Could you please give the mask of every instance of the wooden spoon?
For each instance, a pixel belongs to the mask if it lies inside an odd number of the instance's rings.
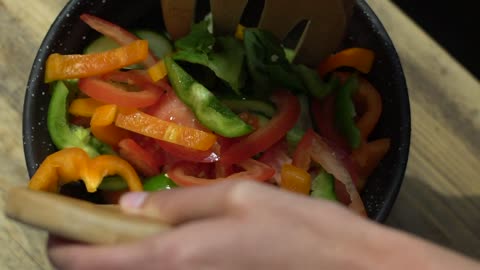
[[[354,0],[266,0],[260,22],[258,27],[272,32],[282,41],[295,26],[307,19],[308,24],[296,49],[297,53],[296,62],[311,65],[316,65],[339,46],[345,34],[347,23],[353,9]],[[178,38],[187,34],[194,20],[193,16],[195,9],[196,0],[162,0],[162,10],[167,30],[173,37]],[[242,15],[248,0],[210,0],[215,35],[223,35],[233,33]],[[179,19],[179,10],[181,10],[181,19]]]
[[[146,238],[148,237],[168,230],[170,226],[155,219],[137,215],[130,215],[123,213],[119,207],[115,205],[98,205],[85,201],[57,194],[40,191],[36,191],[22,187],[10,190],[7,195],[5,212],[7,216],[12,219],[47,231],[53,234],[69,239],[92,244],[110,244],[123,243]]]

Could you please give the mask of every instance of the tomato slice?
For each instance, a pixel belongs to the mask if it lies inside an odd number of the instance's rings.
[[[161,89],[152,83],[132,84],[130,85],[141,89],[141,91],[129,91],[106,80],[94,77],[87,78],[79,79],[79,89],[87,95],[97,100],[105,103],[114,104],[124,107],[135,108],[140,108],[149,106],[157,102],[164,92]]]
[[[80,17],[81,20],[87,24],[92,28],[104,35],[112,39],[120,45],[126,45],[136,40],[139,40],[139,38],[125,29],[117,25],[105,20],[95,16],[88,14],[82,14]],[[154,55],[151,50],[149,50],[148,57],[144,60],[144,64],[148,67],[155,65],[158,60]]]
[[[157,117],[163,120],[173,122],[185,126],[205,131],[208,131],[198,120],[193,113],[177,96],[169,84],[163,82],[164,93],[157,103],[145,109],[145,112],[149,114]],[[218,161],[220,157],[217,149],[213,148],[206,151],[202,151],[191,149],[170,143],[159,141],[154,142],[167,152],[178,159],[195,162],[209,163]]]
[[[158,102],[149,107],[145,109],[145,112],[166,121],[174,122],[181,125],[189,127],[206,131],[207,130],[199,121],[189,107],[182,102],[175,93],[171,87],[171,86],[165,83],[163,87],[164,87],[164,94],[158,101]]]
[[[241,161],[248,159],[261,152],[266,150],[276,143],[280,141],[291,128],[293,128],[300,114],[300,104],[297,97],[286,91],[277,91],[272,98],[272,99],[278,109],[277,113],[265,126],[260,128],[231,146],[222,155],[220,161],[221,162],[229,164],[235,164]]]
[[[137,170],[142,174],[147,177],[154,176],[160,174],[162,165],[164,164],[164,158],[157,153],[156,155],[145,149],[132,139],[128,138],[120,141],[118,145],[119,147],[119,152],[120,156],[126,160]]]
[[[275,174],[275,170],[269,166],[253,159],[248,159],[236,164],[241,168],[245,170],[243,171],[234,173],[226,177],[213,179],[205,178],[201,175],[206,173],[196,163],[181,161],[175,164],[168,170],[167,174],[174,182],[180,186],[190,186],[207,185],[223,181],[230,181],[250,179],[253,180],[263,182],[271,178]]]

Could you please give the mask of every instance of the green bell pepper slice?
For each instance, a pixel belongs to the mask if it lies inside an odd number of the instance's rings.
[[[175,92],[179,98],[190,108],[201,123],[206,127],[220,135],[231,138],[245,135],[253,131],[253,127],[244,122],[242,119],[226,106],[205,87],[196,81],[179,65],[169,56],[164,59],[167,69],[169,78]]]
[[[62,149],[72,147],[77,147],[83,149],[91,158],[102,154],[110,154],[114,153],[111,147],[99,141],[91,135],[90,130],[82,127],[70,124],[67,118],[67,111],[69,90],[63,81],[57,81],[53,86],[53,93],[49,104],[47,116],[47,128],[53,143],[58,149]]]
[[[359,130],[356,126],[354,120],[355,114],[356,116],[355,108],[352,97],[357,90],[359,85],[358,79],[355,75],[348,78],[344,85],[339,90],[336,97],[335,104],[335,120],[338,128],[340,132],[344,135],[348,142],[351,147],[355,149],[359,147],[361,142],[361,135]]]
[[[159,190],[172,189],[178,187],[176,183],[171,180],[166,174],[159,174],[161,175],[154,176],[149,178],[144,181],[144,185],[143,186],[145,191],[155,191]]]

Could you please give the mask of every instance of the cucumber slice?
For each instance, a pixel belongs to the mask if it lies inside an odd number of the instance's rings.
[[[139,38],[147,40],[149,43],[149,47],[157,58],[162,59],[168,54],[172,52],[173,48],[170,40],[163,35],[159,33],[150,30],[141,29],[132,32],[139,37]]]
[[[149,47],[152,51],[155,56],[161,59],[166,55],[170,53],[173,49],[170,40],[161,34],[150,30],[141,29],[132,32],[141,39],[146,39],[149,43]],[[96,53],[118,48],[120,46],[114,40],[106,36],[102,36],[97,39],[93,41],[90,45],[85,48],[84,52],[85,54]]]
[[[264,101],[248,99],[223,99],[220,101],[233,111],[237,113],[245,112],[246,111],[257,112],[271,118],[275,114],[276,110],[275,106],[271,103],[266,102]]]
[[[105,36],[102,36],[95,40],[86,47],[84,51],[84,54],[88,54],[101,52],[117,48],[120,46],[114,40],[110,38]]]

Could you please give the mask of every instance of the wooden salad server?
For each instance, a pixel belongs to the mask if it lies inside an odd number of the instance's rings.
[[[5,211],[7,216],[12,219],[47,231],[53,234],[69,239],[92,244],[110,244],[125,243],[131,241],[143,239],[148,237],[168,230],[170,226],[158,220],[138,215],[127,214],[123,213],[118,205],[99,205],[58,194],[41,191],[32,190],[25,187],[18,187],[10,190],[7,194]]]
[[[316,65],[323,59],[337,49],[344,37],[348,21],[353,11],[354,0],[266,0],[258,27],[272,32],[282,41],[296,25],[306,20],[307,25],[295,49],[297,53],[295,61],[307,65]],[[188,33],[194,19],[196,0],[162,0],[163,16],[167,30],[174,39],[178,39]],[[234,33],[247,4],[248,0],[210,0],[215,35],[222,35]]]

